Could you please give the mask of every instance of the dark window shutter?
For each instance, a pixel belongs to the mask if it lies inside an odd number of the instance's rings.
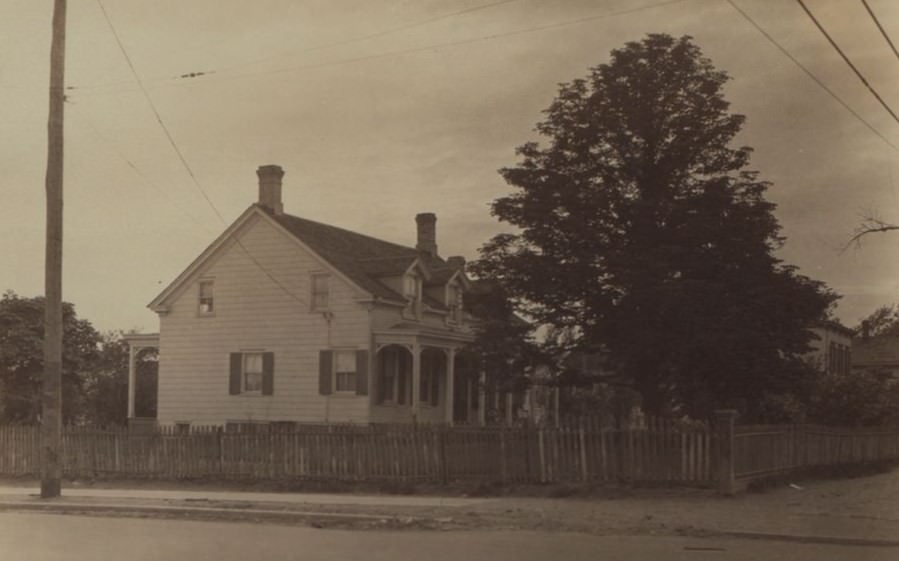
[[[230,353],[230,366],[229,389],[229,395],[237,395],[241,393],[242,381],[242,353]]]
[[[332,392],[332,351],[328,350],[321,350],[319,354],[319,391],[320,395],[330,395]]]
[[[406,396],[406,367],[401,367],[396,374],[397,378],[397,388],[396,403],[401,404],[399,405],[405,404]]]
[[[274,353],[270,352],[263,353],[263,365],[262,388],[262,395],[273,395],[274,383]]]
[[[375,394],[377,397],[377,402],[381,403],[385,401],[386,389],[385,379],[386,359],[385,357],[388,350],[383,350],[375,355],[375,373],[374,377],[375,381]]]
[[[368,360],[368,351],[364,350],[358,350],[356,353],[356,395],[368,395],[368,371],[369,367]]]

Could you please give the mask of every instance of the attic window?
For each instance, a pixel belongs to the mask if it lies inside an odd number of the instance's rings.
[[[312,277],[312,293],[311,304],[312,310],[327,310],[329,307],[329,276],[325,274],[314,274]]]
[[[211,280],[206,280],[204,281],[200,281],[199,286],[198,311],[200,315],[210,316],[214,314],[214,282]]]

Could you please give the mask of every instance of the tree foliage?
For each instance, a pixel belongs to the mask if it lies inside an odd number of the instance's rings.
[[[99,334],[89,321],[77,317],[73,304],[63,303],[63,353],[62,386],[63,422],[71,423],[122,424],[127,418],[128,347],[119,333]],[[43,369],[44,301],[42,297],[26,298],[9,291],[0,298],[0,422],[33,423],[40,419]],[[155,352],[140,354],[138,359],[136,405],[138,415],[155,416],[156,382]]]
[[[532,326],[516,315],[512,301],[500,285],[489,280],[479,280],[466,292],[465,303],[466,310],[476,318],[476,339],[467,349],[480,358],[486,371],[496,380],[500,381],[500,389],[512,391],[523,389],[529,383],[525,375],[529,368],[545,360],[532,336]]]
[[[35,422],[40,418],[43,369],[44,298],[23,298],[8,290],[0,299],[0,419],[9,422]],[[97,358],[99,350],[99,335],[89,322],[78,318],[71,303],[63,303],[62,411],[64,422],[70,422],[77,418],[83,406],[83,377]]]
[[[673,407],[700,417],[720,406],[737,406],[750,416],[762,414],[752,408],[768,394],[789,394],[803,384],[810,370],[798,357],[808,349],[808,323],[823,318],[836,298],[823,284],[805,277],[773,255],[784,243],[772,204],[764,198],[768,184],[747,167],[751,148],[730,146],[745,117],[730,113],[722,91],[728,76],[714,67],[690,38],[654,34],[613,51],[609,62],[592,68],[587,77],[564,84],[536,129],[545,143],[529,142],[518,148],[519,164],[499,171],[516,192],[493,201],[492,214],[517,228],[519,233],[498,235],[483,246],[474,270],[479,277],[493,279],[515,298],[520,312],[551,328],[560,349],[605,353],[616,377],[632,384],[642,396],[644,409],[657,414]]]
[[[865,337],[895,336],[899,335],[899,309],[896,304],[881,306],[861,321],[854,329],[857,334],[861,334]]]
[[[121,332],[112,332],[101,335],[100,350],[91,370],[85,373],[83,381],[85,399],[81,413],[85,422],[101,425],[120,425],[127,422],[129,348]],[[139,417],[156,417],[156,407],[158,371],[157,351],[148,349],[139,353],[136,358],[135,414]]]
[[[828,374],[820,380],[809,410],[809,419],[813,422],[828,425],[845,427],[860,426],[880,426],[899,423],[899,383],[892,379],[890,373],[871,370],[857,370],[847,374]]]

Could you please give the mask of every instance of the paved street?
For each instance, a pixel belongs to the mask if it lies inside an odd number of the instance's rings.
[[[675,537],[593,536],[580,534],[519,531],[478,532],[380,531],[361,532],[241,523],[142,519],[125,519],[71,515],[0,513],[0,558],[27,561],[94,561],[100,559],[190,561],[244,561],[248,559],[322,561],[356,559],[371,561],[412,559],[489,561],[584,560],[645,560],[649,559],[733,561],[744,560],[818,560],[851,559],[855,561],[896,560],[899,549],[888,547],[823,545],[740,539],[711,539]]]

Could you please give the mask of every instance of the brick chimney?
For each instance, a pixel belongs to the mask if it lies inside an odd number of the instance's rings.
[[[451,256],[446,259],[447,264],[453,269],[460,270],[464,271],[466,263],[466,259],[462,256]]]
[[[259,189],[258,204],[268,209],[277,215],[283,214],[282,191],[282,179],[284,175],[283,169],[277,165],[263,165],[258,168],[256,172],[259,180]]]
[[[416,249],[435,257],[437,256],[436,232],[436,215],[433,213],[421,213],[416,215],[417,233],[417,240]]]

